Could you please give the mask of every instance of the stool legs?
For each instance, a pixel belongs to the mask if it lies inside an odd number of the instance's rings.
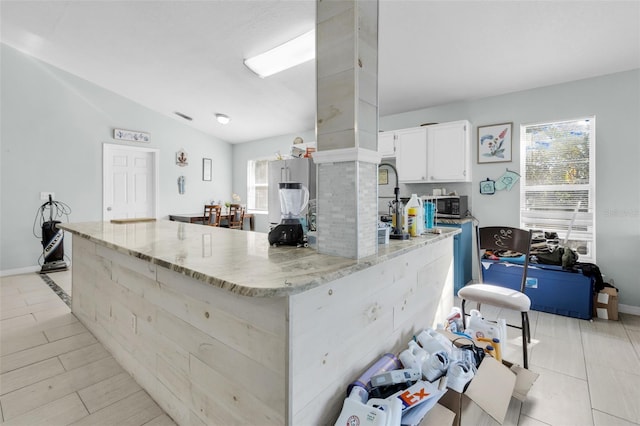
[[[530,329],[530,325],[528,316],[528,312],[521,312],[521,319],[522,323],[521,328],[522,337],[523,355],[523,365],[525,369],[528,369],[528,345],[531,341]],[[461,310],[463,325],[464,325],[466,320],[465,314],[466,316],[465,310],[466,300],[462,298],[461,303]],[[514,327],[518,328],[517,326]]]
[[[527,345],[530,340],[530,332],[528,314],[527,312],[521,312],[522,322],[522,334],[523,356],[523,365],[525,369],[528,369],[528,354]]]

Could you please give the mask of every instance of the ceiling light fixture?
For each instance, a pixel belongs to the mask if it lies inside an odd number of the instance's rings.
[[[224,125],[228,124],[231,120],[230,117],[224,114],[218,113],[215,114],[216,119],[219,123]]]
[[[255,73],[262,78],[266,77],[311,60],[315,58],[315,29],[308,32],[268,51],[253,57],[244,60],[244,64]]]

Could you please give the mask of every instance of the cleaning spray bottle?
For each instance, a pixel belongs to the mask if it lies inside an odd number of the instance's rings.
[[[416,231],[417,235],[422,235],[424,232],[424,227],[425,221],[424,214],[423,201],[414,192],[411,197],[407,204],[407,210],[410,208],[416,208]]]

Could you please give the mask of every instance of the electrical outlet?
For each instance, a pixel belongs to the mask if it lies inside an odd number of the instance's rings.
[[[40,192],[40,200],[48,201],[49,199],[49,195],[51,195],[52,199],[55,199],[55,193],[50,191],[42,191],[44,192]]]
[[[136,334],[137,330],[137,318],[135,314],[131,314],[130,323],[131,329],[134,334]]]

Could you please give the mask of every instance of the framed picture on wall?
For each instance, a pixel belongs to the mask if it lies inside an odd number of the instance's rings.
[[[489,163],[512,162],[512,122],[483,126],[478,126],[477,144],[478,154],[478,164]]]
[[[388,170],[386,169],[378,169],[378,184],[381,185],[387,185],[388,183]]]
[[[212,179],[212,159],[208,158],[203,158],[203,178],[202,176],[203,181],[211,181]]]

